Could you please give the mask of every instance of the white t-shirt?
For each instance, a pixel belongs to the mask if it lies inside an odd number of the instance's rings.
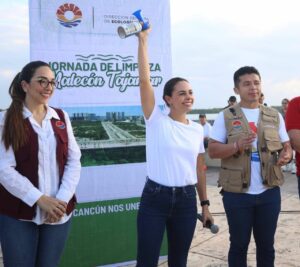
[[[205,153],[203,142],[203,130],[202,126],[195,122],[188,120],[188,125],[174,120],[160,110],[156,105],[148,120],[146,120],[146,146],[147,168],[147,172],[150,179],[160,184],[167,186],[183,186],[197,184],[197,177],[196,170],[198,153]]]
[[[252,143],[251,166],[251,180],[249,188],[247,193],[252,194],[259,194],[263,192],[267,189],[262,183],[260,160],[259,154],[257,150],[257,139]],[[211,134],[210,138],[222,143],[226,143],[227,137],[227,132],[226,130],[223,111],[219,113],[219,114],[214,123]],[[259,117],[259,108],[253,109],[241,108],[248,122],[251,129],[256,133],[256,129]],[[279,128],[279,136],[282,143],[290,140],[286,131],[285,124],[283,118],[281,114],[279,114],[280,121]]]
[[[204,125],[202,125],[204,132],[204,138],[207,138],[205,137],[209,138],[210,136],[211,131],[212,127],[207,121]]]

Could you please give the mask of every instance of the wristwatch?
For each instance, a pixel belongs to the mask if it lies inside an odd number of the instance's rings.
[[[210,201],[208,200],[202,200],[200,203],[201,206],[205,206],[205,205],[209,206],[210,205]]]

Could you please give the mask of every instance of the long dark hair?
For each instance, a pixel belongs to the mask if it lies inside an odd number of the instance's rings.
[[[22,146],[26,143],[28,136],[25,121],[23,117],[23,107],[26,94],[23,89],[21,85],[22,81],[30,82],[36,71],[40,67],[46,66],[50,68],[48,64],[42,61],[33,61],[24,66],[21,72],[16,75],[11,84],[9,88],[9,93],[12,99],[12,101],[8,109],[7,109],[2,136],[2,140],[7,151],[10,146],[12,146],[13,150],[16,151]]]

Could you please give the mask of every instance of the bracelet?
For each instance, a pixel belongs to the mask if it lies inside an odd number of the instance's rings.
[[[286,163],[288,164],[292,162],[294,158],[293,156],[293,152],[289,161]]]
[[[200,203],[201,206],[205,206],[205,205],[209,206],[210,205],[210,201],[208,200],[202,200]]]

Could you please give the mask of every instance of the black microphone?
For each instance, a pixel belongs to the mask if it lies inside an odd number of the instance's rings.
[[[209,228],[211,232],[211,233],[215,234],[218,233],[219,229],[220,228],[216,225],[211,223],[211,221],[206,221],[206,224],[204,226],[205,228]],[[197,215],[197,219],[199,219],[203,224],[203,219],[202,214],[198,213]]]

